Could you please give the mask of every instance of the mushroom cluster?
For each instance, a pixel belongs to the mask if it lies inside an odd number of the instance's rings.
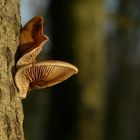
[[[27,23],[23,28],[20,33],[19,46],[18,52],[19,58],[16,64],[17,70],[16,74],[15,75],[15,82],[17,87],[19,91],[19,96],[22,98],[26,98],[27,93],[29,89],[36,89],[49,87],[59,83],[67,79],[78,72],[78,68],[73,65],[67,62],[60,61],[54,60],[50,60],[46,61],[36,62],[36,57],[38,56],[42,49],[44,45],[48,40],[47,36],[43,34],[43,25],[44,21],[42,17],[40,16],[36,16]]]

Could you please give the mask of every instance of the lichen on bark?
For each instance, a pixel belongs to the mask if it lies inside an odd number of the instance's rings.
[[[15,63],[15,55],[18,45],[19,41],[20,23],[20,1],[18,0],[0,0],[0,51],[0,65],[1,63],[0,70],[0,140],[24,140],[24,135],[22,126],[23,120],[23,112],[21,99],[19,98],[17,90],[15,86],[13,78],[13,74]]]

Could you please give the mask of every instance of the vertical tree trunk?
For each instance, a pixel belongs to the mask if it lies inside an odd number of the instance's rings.
[[[139,140],[140,138],[139,127],[140,129],[140,110],[139,108],[140,104],[139,99],[140,101],[140,73],[139,75],[140,69],[140,49],[139,40],[140,32],[139,28],[140,8],[140,1],[135,0],[131,1],[127,0],[120,0],[118,10],[113,16],[109,16],[109,20],[114,22],[116,30],[109,35],[108,45],[109,47],[109,72],[110,76],[109,81],[109,92],[107,123],[107,131],[106,136],[107,134],[106,140]]]
[[[23,112],[21,99],[18,96],[18,94],[14,84],[12,72],[14,75],[14,68],[15,62],[14,64],[15,58],[15,54],[18,46],[18,42],[20,27],[20,10],[19,12],[20,6],[19,6],[20,1],[18,0],[0,0],[0,64],[1,62],[0,71],[0,140],[24,140],[23,127],[22,129],[23,116]]]
[[[73,34],[75,38],[74,45],[77,52],[77,56],[79,65],[79,78],[80,76],[79,82],[81,86],[81,102],[79,108],[79,125],[78,123],[79,133],[78,140],[102,140],[104,136],[104,125],[103,127],[104,121],[105,99],[105,86],[106,66],[105,49],[104,42],[105,38],[103,25],[105,20],[104,20],[106,15],[105,8],[105,2],[100,0],[93,0],[95,1],[89,0],[85,1],[81,0],[78,0],[78,2],[74,4],[74,8],[73,10],[75,17],[75,33]]]

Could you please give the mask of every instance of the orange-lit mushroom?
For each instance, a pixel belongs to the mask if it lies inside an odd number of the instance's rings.
[[[38,54],[39,54],[42,49],[43,45],[48,41],[48,37],[47,36],[43,34],[43,25],[44,21],[42,17],[41,16],[37,16],[35,17],[28,22],[23,28],[20,33],[20,38],[19,47],[18,51],[19,59],[17,63],[17,66],[19,66],[35,62],[35,59]]]
[[[18,69],[18,70],[15,76],[15,82],[19,91],[19,96],[23,98],[26,98],[26,96],[28,89],[36,89],[48,87],[52,86],[61,82],[67,79],[72,76],[72,75],[77,73],[78,71],[77,67],[69,63],[61,61],[57,61],[51,60],[50,61],[46,61],[30,64],[24,66]]]

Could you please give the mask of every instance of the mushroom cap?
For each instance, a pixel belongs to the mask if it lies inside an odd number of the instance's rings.
[[[42,17],[41,16],[37,16],[33,18],[23,27],[23,28],[20,33],[19,43],[19,47],[18,52],[20,58],[17,63],[17,65],[22,65],[31,63],[35,62],[35,59],[38,54],[39,54],[42,49],[43,45],[48,41],[48,37],[47,36],[43,34],[43,25],[44,21]]]
[[[18,60],[16,65],[19,66],[20,66],[32,63],[36,62],[35,58],[37,57],[42,50],[43,45],[45,44],[47,40],[44,40],[43,42],[38,45],[36,45],[36,47],[32,50],[31,50],[26,53]]]
[[[45,61],[32,64],[29,64],[20,68],[19,69],[16,74],[15,76],[15,80],[18,90],[19,88],[20,97],[25,98],[27,93],[28,89],[38,89],[52,86],[61,82],[67,79],[72,76],[72,75],[77,73],[78,71],[77,67],[69,63],[61,61],[49,60],[51,61]]]

